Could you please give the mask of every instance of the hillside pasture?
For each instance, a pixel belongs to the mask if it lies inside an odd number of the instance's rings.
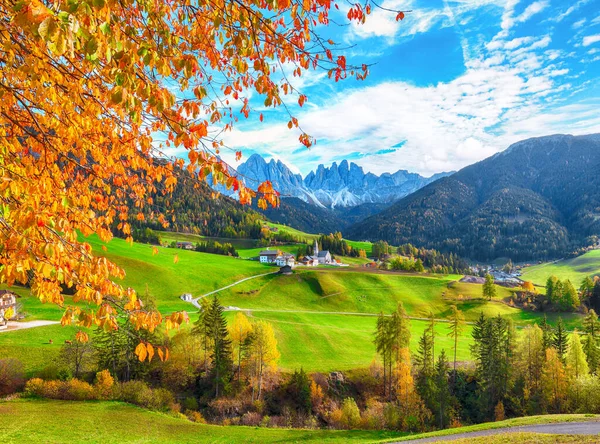
[[[193,443],[230,443],[234,442],[255,443],[321,443],[332,444],[352,442],[372,442],[399,437],[407,434],[387,431],[370,431],[298,430],[235,426],[229,427],[193,423],[185,419],[147,410],[121,402],[94,402],[20,399],[7,402],[0,402],[0,427],[3,443],[89,443],[107,444],[164,442]]]
[[[548,278],[553,275],[562,280],[569,279],[577,288],[586,276],[591,276],[600,275],[600,250],[593,250],[575,258],[540,264],[525,268],[522,273],[522,279],[531,281],[537,285],[544,286]]]

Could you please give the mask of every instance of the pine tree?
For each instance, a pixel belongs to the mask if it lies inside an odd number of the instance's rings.
[[[553,347],[556,349],[557,355],[561,362],[564,364],[568,345],[568,336],[563,323],[562,318],[559,318],[553,339]]]
[[[584,351],[580,339],[578,332],[574,331],[570,338],[568,351],[566,357],[566,362],[568,374],[575,379],[588,375],[589,369]]]
[[[204,374],[207,375],[209,371],[209,355],[211,347],[210,336],[208,335],[206,318],[211,306],[210,300],[207,298],[202,298],[200,301],[200,308],[198,318],[194,323],[192,329],[192,334],[196,335],[200,338],[202,346]]]
[[[383,395],[386,396],[386,392],[390,396],[392,395],[388,392],[390,385],[388,381],[389,379],[391,382],[391,366],[393,350],[393,338],[390,334],[390,320],[381,312],[378,317],[376,327],[375,336],[373,341],[377,352],[382,358],[384,374],[383,375],[383,389],[384,387]]]
[[[591,309],[583,320],[583,325],[586,335],[583,346],[590,373],[596,374],[600,363],[600,350],[598,347],[598,336],[600,336],[600,322],[598,321],[598,317],[595,310]]]
[[[482,292],[483,290],[483,296],[489,300],[496,296],[496,289],[494,283],[494,279],[489,273],[485,275],[485,282],[483,285]]]
[[[453,373],[452,380],[454,385],[456,378],[457,349],[458,341],[458,337],[463,333],[465,326],[465,322],[464,315],[455,305],[451,305],[451,314],[449,318],[449,330],[448,336],[453,337],[454,346],[453,369]]]
[[[231,342],[228,336],[227,322],[223,313],[223,308],[220,304],[218,299],[215,295],[210,306],[204,316],[204,320],[206,335],[210,338],[210,342],[212,346],[211,353],[211,365],[210,372],[214,387],[216,398],[220,397],[223,393],[227,389],[231,379],[231,371],[233,366],[232,359],[232,355]]]
[[[553,346],[554,331],[551,325],[547,321],[547,317],[545,313],[540,325],[542,332],[542,338],[544,350],[552,346]]]
[[[434,410],[437,422],[439,426],[441,430],[449,424],[449,416],[451,405],[451,396],[448,381],[448,377],[449,365],[444,350],[442,350],[437,361],[434,374],[436,408]]]

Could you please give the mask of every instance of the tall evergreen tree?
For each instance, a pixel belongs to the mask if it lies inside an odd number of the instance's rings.
[[[540,325],[542,332],[543,349],[546,349],[553,346],[554,331],[551,325],[547,321],[547,317],[545,313]]]
[[[455,305],[451,305],[451,314],[449,318],[449,330],[448,336],[452,337],[453,341],[454,354],[453,357],[453,371],[452,380],[454,385],[456,378],[457,349],[458,341],[458,337],[463,333],[465,326],[465,322],[464,315]]]
[[[494,283],[494,279],[489,273],[485,275],[485,282],[483,285],[482,292],[483,290],[483,296],[489,300],[496,296],[496,289]]]
[[[448,426],[451,408],[451,399],[452,399],[448,382],[448,376],[449,366],[444,349],[442,350],[437,361],[433,378],[435,386],[435,408],[433,409],[437,424],[442,429]]]
[[[568,335],[563,323],[562,318],[559,317],[553,339],[553,346],[556,350],[558,358],[564,366],[566,354],[568,346]]]
[[[211,378],[214,385],[215,397],[219,398],[228,387],[230,382],[233,364],[232,359],[232,351],[231,342],[228,336],[227,322],[223,313],[223,308],[220,304],[218,299],[215,295],[204,317],[204,321],[207,335],[210,339],[212,347],[211,354]]]
[[[600,335],[600,323],[596,314],[595,310],[591,309],[583,320],[583,325],[586,336],[584,340],[583,346],[590,373],[597,374],[598,367],[600,363],[600,350],[598,347],[598,338]]]

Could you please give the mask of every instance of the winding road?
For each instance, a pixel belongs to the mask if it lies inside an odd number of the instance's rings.
[[[190,301],[196,308],[201,308],[199,301],[200,300],[206,297],[237,285],[243,282],[267,275],[276,274],[280,271],[276,271],[274,272],[270,272],[252,276],[242,279],[224,287],[218,289],[205,294],[198,297]]]
[[[394,444],[409,443],[432,443],[452,441],[460,439],[464,439],[523,432],[534,433],[570,435],[600,435],[600,421],[584,421],[582,422],[573,422],[553,423],[534,425],[509,427],[454,434],[450,435],[401,441]]]

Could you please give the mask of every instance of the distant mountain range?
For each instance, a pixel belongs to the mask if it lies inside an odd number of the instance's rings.
[[[237,170],[247,186],[254,189],[261,183],[267,180],[271,181],[275,189],[280,192],[283,198],[297,198],[307,203],[323,208],[333,209],[343,207],[354,207],[364,204],[390,204],[416,191],[426,185],[442,177],[453,173],[440,173],[428,178],[401,169],[393,174],[385,173],[378,176],[372,173],[365,173],[361,167],[344,159],[339,165],[334,162],[330,168],[320,164],[316,170],[311,172],[304,178],[299,174],[294,174],[283,162],[272,159],[268,162],[261,156],[254,153],[247,161],[239,166]]]
[[[404,198],[382,211],[347,228],[343,233],[347,238],[359,240],[385,240],[395,245],[409,242],[421,247],[430,247],[445,251],[450,251],[471,259],[486,260],[502,257],[510,258],[514,261],[560,257],[580,246],[589,245],[600,232],[600,134],[583,136],[557,135],[530,139],[514,144],[504,151],[426,186]]]

